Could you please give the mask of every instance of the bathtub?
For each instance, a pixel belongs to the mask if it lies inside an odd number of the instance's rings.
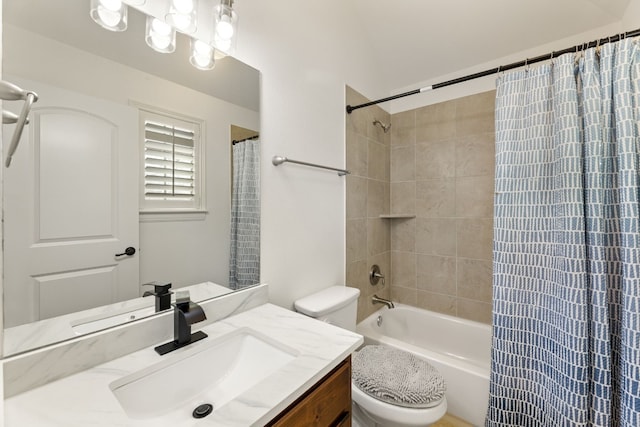
[[[364,336],[365,344],[384,344],[405,350],[425,359],[442,374],[447,384],[446,395],[449,413],[477,426],[483,426],[489,398],[489,385],[491,329],[488,325],[420,309],[401,304],[396,304],[394,309],[383,308],[357,324],[357,332]]]

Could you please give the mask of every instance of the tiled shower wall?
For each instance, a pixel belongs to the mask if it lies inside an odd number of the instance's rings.
[[[391,295],[393,300],[427,309],[487,323],[491,323],[492,271],[492,232],[494,177],[494,106],[495,90],[392,115],[391,148],[390,152],[391,214],[415,214],[416,218],[391,220],[391,266],[392,278]]]
[[[391,115],[376,106],[357,110],[346,116],[346,135],[347,167],[353,173],[347,179],[346,212],[347,220],[347,284],[360,288],[358,322],[380,307],[371,305],[370,297],[374,294],[410,305],[487,323],[491,320],[493,182],[494,178],[494,91],[492,91]],[[375,262],[387,277],[387,285],[370,286],[368,279],[369,269]],[[345,100],[352,105],[370,101],[348,87]],[[414,214],[416,218],[394,219],[381,219],[380,214]],[[385,133],[371,122],[376,118],[385,123],[392,123],[391,132]]]
[[[380,215],[389,213],[390,203],[390,150],[391,132],[386,133],[378,126],[373,126],[373,121],[377,119],[386,124],[390,123],[390,115],[377,106],[361,109],[346,115],[346,166],[352,173],[346,177],[346,273],[348,286],[357,287],[361,291],[358,303],[358,322],[381,307],[371,304],[371,297],[374,293],[383,298],[390,298],[391,250],[389,220],[381,219]],[[375,286],[369,284],[369,269],[374,264],[379,265],[383,274],[388,276],[384,287],[381,281]],[[347,86],[346,91],[346,104],[355,105],[369,100]]]

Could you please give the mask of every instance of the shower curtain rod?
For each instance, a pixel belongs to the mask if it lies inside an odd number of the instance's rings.
[[[232,141],[232,145],[236,145],[238,143],[244,142],[249,140],[253,140],[259,138],[259,134],[257,135],[253,135],[255,136],[245,138],[240,140],[234,140]]]
[[[599,46],[607,43],[614,42],[630,37],[640,36],[640,29],[636,29],[625,33],[616,34],[616,35],[585,43],[558,51],[554,51],[548,54],[501,66],[495,68],[439,83],[418,89],[369,102],[353,106],[347,104],[346,109],[348,114],[355,110],[404,97],[457,84],[478,78],[487,76],[501,72],[543,61],[552,59],[563,54],[582,51],[590,48]]]

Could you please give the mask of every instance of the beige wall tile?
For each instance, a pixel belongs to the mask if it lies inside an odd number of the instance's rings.
[[[384,210],[383,214],[389,214],[390,212],[390,203],[391,205],[390,197],[391,191],[389,182],[384,182]]]
[[[415,288],[406,288],[399,286],[393,286],[391,290],[391,300],[398,303],[405,304],[413,306],[417,306],[417,292]]]
[[[390,178],[391,182],[411,181],[415,180],[415,146],[411,146],[395,147],[391,149],[391,174]]]
[[[492,306],[490,303],[486,303],[470,300],[459,298],[457,302],[458,304],[458,316],[467,319],[489,324],[491,324],[492,318]]]
[[[457,296],[463,298],[490,303],[492,300],[492,261],[474,260],[462,258],[458,258],[457,263]]]
[[[416,213],[422,217],[431,217],[436,218],[453,217],[455,213],[456,188],[454,178],[444,178],[440,179],[434,179],[416,182]]]
[[[385,213],[387,209],[385,197],[386,184],[382,181],[368,179],[368,185],[364,192],[367,196],[367,201],[366,216],[370,218],[376,218]]]
[[[416,256],[414,252],[405,252],[391,251],[391,280],[388,282],[393,286],[399,286],[409,288],[416,288]]]
[[[450,296],[418,290],[417,293],[417,306],[424,309],[441,313],[455,316],[457,312],[457,298]]]
[[[453,138],[455,136],[456,128],[455,116],[456,110],[456,101],[449,101],[422,107],[416,110],[416,143],[421,143],[429,141],[434,141]]]
[[[495,117],[494,113],[495,107],[495,91],[490,91],[479,94],[460,98],[454,101],[456,104],[456,135],[461,136],[470,135],[495,131]]]
[[[402,214],[415,214],[415,206],[416,182],[400,182],[398,183],[391,183],[391,213]]]
[[[456,178],[456,185],[455,194],[456,200],[455,204],[457,217],[477,218],[491,218],[493,215],[494,180],[492,176],[477,176],[475,177],[462,177]]]
[[[381,307],[378,305],[374,305],[371,300],[370,296],[361,293],[358,298],[358,309],[357,322],[359,322],[366,318],[373,313]]]
[[[388,163],[388,148],[381,144],[380,143],[369,140],[368,149],[368,170],[367,175],[369,178],[384,181],[389,179],[386,176],[386,172],[389,168]]]
[[[415,176],[417,180],[425,180],[430,179],[451,177],[455,176],[455,145],[451,139],[444,141],[426,142],[416,144]]]
[[[368,271],[367,260],[363,259],[358,261],[347,264],[346,275],[346,286],[352,287],[360,289],[361,293],[365,293],[368,291],[367,287],[369,286],[368,275]]]
[[[367,214],[367,190],[368,180],[365,178],[348,175],[346,177],[347,194],[346,201],[346,219],[351,219],[366,218]]]
[[[355,105],[365,103],[370,101],[363,95],[351,87],[347,85],[345,87],[345,95],[346,103],[351,105]]]
[[[390,247],[390,227],[387,220],[377,218],[372,219],[367,219],[367,230],[366,234],[367,238],[367,254],[370,256],[388,252]]]
[[[416,133],[415,123],[416,117],[416,110],[409,110],[409,111],[398,113],[391,116],[391,121],[392,125],[391,130],[391,146],[415,145]]]
[[[351,176],[368,177],[368,141],[366,137],[350,131],[347,131],[346,148],[346,168],[351,172]]]
[[[456,220],[454,219],[417,218],[416,225],[416,252],[424,254],[447,256],[456,256],[456,240],[455,236]]]
[[[345,111],[346,120],[345,118],[347,132],[350,131],[366,137],[369,117],[365,110],[367,108],[362,108],[364,109],[356,110],[350,114]],[[352,90],[347,91],[347,104],[354,105],[361,104],[365,102],[361,100],[366,98]]]
[[[361,289],[358,311],[358,321],[381,308],[372,304],[370,299],[373,294],[430,310],[486,322],[491,319],[493,182],[495,149],[494,136],[494,91],[391,115],[378,106],[357,110],[347,117],[346,142],[347,167],[354,172],[347,182],[347,282]],[[388,279],[386,286],[369,286],[369,270],[374,263],[379,265]],[[415,213],[418,218],[386,220],[379,219],[378,214],[389,213]],[[353,105],[369,101],[352,89],[347,87],[347,100]],[[390,132],[385,134],[380,127],[372,125],[375,118],[392,125]],[[362,180],[349,180],[355,176]]]
[[[456,259],[453,257],[443,257],[419,254],[417,257],[417,288],[420,290],[453,296],[456,296]]]
[[[367,219],[358,219],[354,220],[346,220],[346,237],[347,241],[346,248],[346,258],[348,264],[359,260],[365,260],[367,256]]]
[[[416,232],[416,218],[410,218],[412,219],[391,220],[391,250],[396,251],[415,252]]]
[[[457,255],[460,257],[492,261],[493,234],[492,219],[459,219],[457,222]]]
[[[455,142],[456,158],[456,176],[471,176],[488,175],[493,176],[495,168],[495,132],[486,132],[478,134],[456,138]]]

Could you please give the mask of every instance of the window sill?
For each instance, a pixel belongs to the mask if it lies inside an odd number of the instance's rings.
[[[169,209],[165,210],[157,210],[139,211],[139,222],[160,222],[183,221],[203,221],[205,218],[208,212],[207,210],[192,210]]]

